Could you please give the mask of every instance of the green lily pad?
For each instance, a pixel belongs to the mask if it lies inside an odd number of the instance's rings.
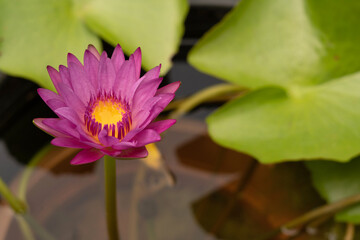
[[[188,9],[188,5],[186,0],[123,0],[95,0],[87,2],[84,6],[82,14],[85,21],[91,29],[97,33],[107,41],[113,45],[120,43],[126,53],[130,55],[136,48],[140,46],[143,54],[143,66],[146,71],[161,63],[162,65],[162,74],[166,73],[171,66],[171,58],[177,51],[184,29],[183,23],[187,14]]]
[[[271,163],[287,160],[324,158],[341,161],[346,161],[358,154],[360,143],[360,73],[328,82],[324,84],[307,88],[294,89],[291,93],[279,88],[264,88],[250,93],[226,104],[210,116],[207,120],[211,137],[220,144],[232,149],[247,153],[254,156],[263,163]]]
[[[360,71],[360,27],[360,2],[353,0],[342,2],[331,0],[244,0],[221,22],[206,34],[191,51],[188,58],[191,64],[200,70],[233,83],[248,87],[252,91],[244,97],[234,100],[222,107],[208,118],[209,130],[213,139],[221,145],[253,155],[265,163],[304,159],[324,158],[341,161],[346,161],[360,152],[360,113],[360,75],[356,72]]]
[[[100,40],[83,25],[72,11],[72,2],[68,0],[59,1],[55,0],[44,1],[38,0],[17,0],[15,1],[4,1],[3,6],[0,10],[2,25],[3,39],[1,49],[0,66],[0,70],[11,75],[27,78],[34,81],[43,87],[54,89],[46,70],[47,65],[57,66],[66,63],[66,53],[71,52],[78,56],[82,56],[88,44],[93,44],[97,47],[100,47]]]
[[[306,164],[312,175],[312,179],[315,187],[324,199],[331,203],[356,194],[360,194],[360,174],[359,176],[360,168],[360,158],[358,157],[347,163],[339,163],[324,161],[313,161]],[[342,222],[349,222],[359,224],[360,222],[360,203],[336,214],[336,220]]]
[[[189,62],[200,70],[228,81],[251,88],[255,88],[272,85],[282,86],[303,85],[311,85],[360,70],[360,62],[358,58],[360,51],[360,29],[356,26],[360,25],[360,3],[355,0],[349,0],[342,2],[331,0],[294,0],[290,1],[284,0],[244,0],[222,21],[207,33],[191,51],[188,58]]]

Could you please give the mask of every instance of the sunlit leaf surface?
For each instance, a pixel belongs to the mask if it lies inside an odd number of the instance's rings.
[[[211,115],[208,119],[210,133],[217,142],[230,148],[249,153],[265,163],[276,162],[283,160],[297,159],[327,158],[345,162],[359,152],[360,134],[360,96],[359,92],[360,86],[360,73],[339,79],[317,86],[300,89],[292,95],[278,88],[266,88],[252,92],[246,96],[230,102]]]
[[[227,147],[253,155],[264,163],[303,159],[326,158],[345,162],[359,153],[360,133],[359,115],[360,103],[360,75],[355,73],[360,70],[360,44],[360,28],[356,27],[360,24],[360,1],[348,0],[346,2],[318,0],[244,0],[220,23],[201,39],[188,56],[190,63],[202,71],[254,90],[244,97],[233,101],[223,107],[209,117],[208,121],[210,133],[214,140]]]

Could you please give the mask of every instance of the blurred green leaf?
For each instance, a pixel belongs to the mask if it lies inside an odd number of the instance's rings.
[[[171,58],[177,51],[184,29],[183,23],[185,19],[188,9],[188,5],[186,0],[123,0],[93,0],[85,3],[81,14],[89,27],[110,43],[114,45],[118,43],[122,46],[126,54],[132,53],[136,48],[140,46],[143,54],[143,66],[145,70],[149,70],[162,62],[162,74],[166,73],[171,66]]]
[[[143,67],[147,70],[152,68],[161,63],[163,64],[162,73],[166,73],[171,65],[171,58],[177,50],[183,33],[183,24],[188,8],[187,0],[124,0],[120,1],[110,0],[60,0],[50,0],[46,1],[36,0],[21,0],[4,1],[0,10],[0,37],[5,41],[0,41],[0,70],[8,74],[30,79],[47,88],[54,89],[46,70],[46,65],[56,66],[66,63],[66,55],[69,51],[81,59],[88,44],[93,44],[101,51],[101,42],[95,32],[115,46],[119,42],[128,55],[140,46],[143,52]]]
[[[360,132],[360,96],[359,92],[360,86],[360,72],[314,87],[295,89],[290,93],[278,88],[265,88],[252,92],[245,96],[230,102],[211,115],[208,120],[210,135],[219,143],[233,149],[249,153],[265,163],[269,163],[292,159],[302,159],[327,158],[342,161],[346,161],[359,152]]]
[[[2,51],[1,53],[3,38],[3,33],[4,29],[3,24],[3,19],[2,21],[3,16],[2,16],[3,14],[0,14],[0,58],[2,53]],[[1,9],[5,8],[4,7],[4,1],[6,0],[0,0],[0,13],[1,13]]]
[[[347,163],[339,163],[324,161],[317,161],[307,162],[306,164],[312,175],[312,179],[315,187],[322,196],[324,198],[329,202],[334,202],[342,199],[356,194],[360,194],[360,158],[358,157]],[[349,222],[359,224],[360,222],[360,204],[346,209],[336,214],[336,220],[343,222]]]
[[[54,89],[46,70],[46,66],[49,65],[56,67],[61,64],[66,64],[66,53],[71,52],[78,56],[82,56],[88,44],[93,44],[97,47],[100,47],[100,40],[82,24],[72,10],[73,6],[71,0],[49,0],[45,1],[39,0],[13,0],[11,1],[4,1],[3,6],[0,11],[3,29],[3,40],[1,48],[0,66],[0,70],[11,75],[27,78],[34,81],[42,86],[50,89]]]
[[[226,105],[209,117],[208,122],[211,136],[220,144],[236,150],[245,152],[258,158],[265,163],[289,160],[323,158],[345,161],[359,153],[360,133],[360,114],[357,113],[360,108],[360,76],[356,72],[360,70],[360,27],[360,2],[353,0],[342,2],[331,0],[244,0],[220,23],[207,33],[191,51],[188,58],[190,63],[202,71],[234,83],[242,85],[254,90],[243,98],[237,99]]]

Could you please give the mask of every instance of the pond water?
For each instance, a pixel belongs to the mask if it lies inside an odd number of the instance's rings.
[[[286,163],[275,165],[261,165],[249,156],[225,149],[212,142],[208,137],[204,117],[218,105],[200,107],[182,119],[168,131],[161,142],[157,145],[162,155],[162,160],[156,165],[150,165],[141,160],[117,161],[118,209],[119,222],[122,239],[139,240],[228,239],[250,240],[263,239],[281,225],[306,212],[325,203],[312,187],[309,174],[302,163]],[[90,239],[106,239],[103,179],[103,162],[99,161],[82,166],[70,166],[69,162],[76,150],[49,147],[40,164],[34,171],[29,181],[27,196],[32,218],[56,239],[73,240]],[[39,151],[47,145],[51,138],[32,125],[32,118],[53,116],[51,112],[37,95],[36,90],[37,86],[22,79],[0,75],[0,176],[16,190],[25,164]],[[230,9],[229,5],[221,7],[193,7],[188,16],[186,31],[179,53],[174,58],[174,66],[165,79],[165,83],[177,81],[182,81],[182,85],[177,94],[177,98],[186,97],[205,87],[222,82],[198,72],[188,65],[185,60],[188,51],[202,34],[223,17]],[[293,237],[284,234],[270,237],[266,239],[290,239],[331,240],[340,239],[344,231],[344,225],[334,223],[327,218],[321,222],[313,224],[313,229]],[[17,240],[23,239],[18,222],[5,204],[0,204],[0,239]],[[105,48],[111,52],[111,47],[105,44]]]
[[[153,166],[139,160],[117,162],[118,210],[120,229],[123,239],[167,239],[256,239],[297,216],[323,203],[311,186],[308,171],[299,163],[289,163],[272,166],[260,165],[251,157],[219,147],[208,138],[205,125],[202,121],[191,119],[183,119],[168,132],[158,146],[164,160],[161,164]],[[56,239],[106,239],[106,231],[103,192],[103,161],[81,166],[70,166],[69,162],[76,152],[75,150],[51,147],[42,158],[40,166],[34,171],[28,186],[27,196],[32,216]],[[2,225],[7,221],[10,227],[6,239],[23,239],[18,224],[12,218],[12,213],[2,216]],[[11,186],[16,189],[20,178],[16,176]],[[305,239],[329,239],[324,235]]]

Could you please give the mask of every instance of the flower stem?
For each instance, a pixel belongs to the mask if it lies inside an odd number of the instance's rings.
[[[25,213],[27,208],[25,203],[18,199],[10,190],[2,179],[0,177],[0,194],[15,212],[21,214]]]
[[[105,184],[106,210],[107,226],[109,238],[109,240],[118,240],[120,239],[117,226],[118,226],[117,222],[117,218],[116,195],[116,160],[113,158],[109,156],[105,156],[104,158]]]
[[[219,84],[217,85],[211,86],[205,89],[198,92],[190,97],[186,99],[179,105],[177,109],[170,114],[169,118],[172,119],[176,119],[180,117],[188,112],[200,104],[204,102],[220,96],[223,96],[227,94],[239,93],[245,90],[244,87],[238,86],[240,85],[228,84]]]

